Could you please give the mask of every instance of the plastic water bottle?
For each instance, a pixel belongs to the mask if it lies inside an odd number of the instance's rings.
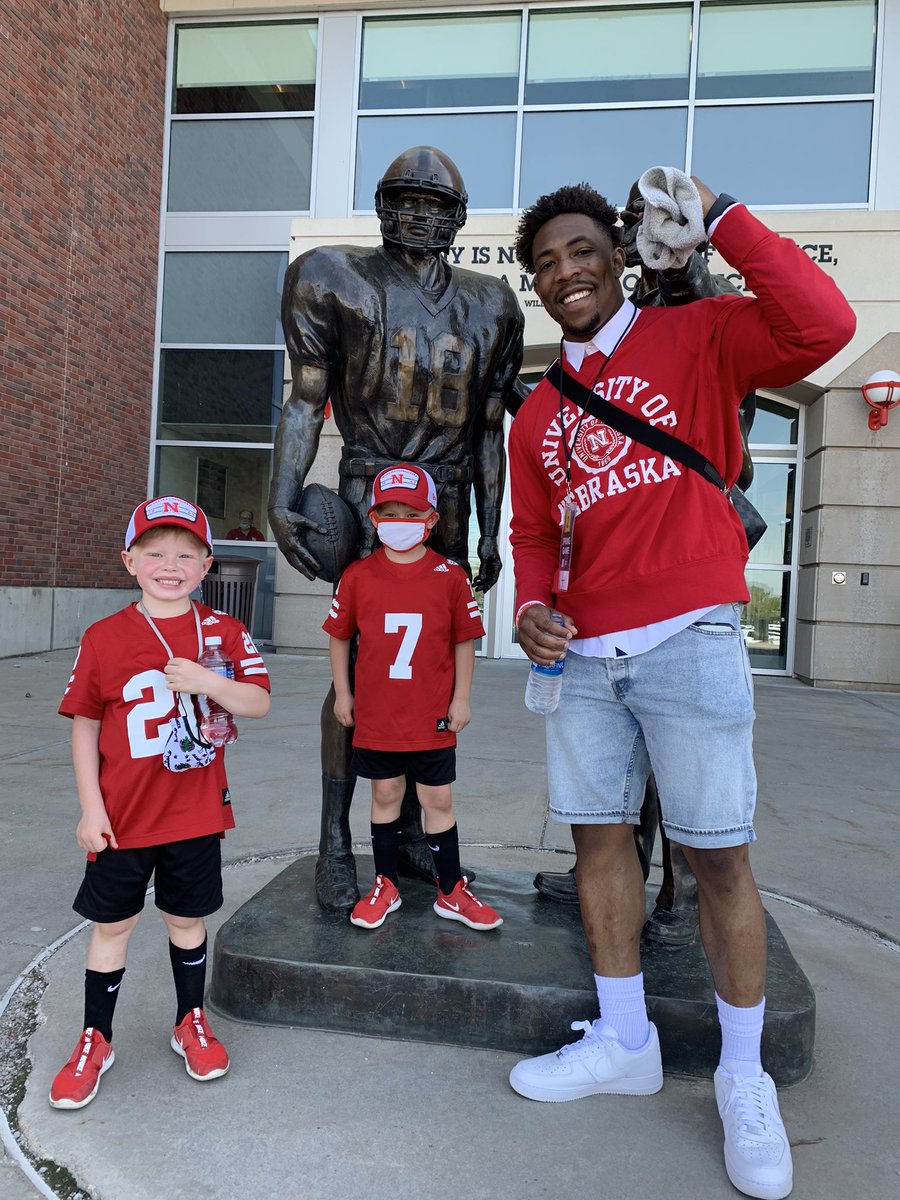
[[[541,715],[546,715],[556,710],[560,697],[565,660],[565,656],[550,665],[531,664],[525,692],[525,705],[531,712]],[[564,619],[557,614],[553,614],[552,619],[564,627]]]
[[[204,697],[202,702],[203,716],[200,727],[201,735],[213,746],[223,746],[231,744],[238,738],[238,732],[232,714],[210,697]],[[205,641],[205,648],[197,662],[204,667],[230,679],[234,678],[234,663],[221,652],[221,637],[207,637]]]

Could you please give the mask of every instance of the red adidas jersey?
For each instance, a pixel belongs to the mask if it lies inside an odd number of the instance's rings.
[[[471,584],[463,568],[426,548],[425,557],[410,565],[392,563],[381,548],[367,558],[353,562],[343,574],[323,629],[338,640],[350,640],[358,631],[360,638],[355,671],[354,703],[355,721],[353,745],[363,748],[399,751],[455,747],[457,738],[445,725],[453,693],[455,672],[454,646],[485,635]]]
[[[234,826],[224,765],[224,750],[218,749],[210,766],[174,773],[163,766],[162,753],[171,731],[169,721],[176,713],[175,694],[167,689],[163,672],[167,653],[143,615],[133,605],[91,626],[85,633],[59,711],[60,715],[100,720],[100,789],[119,848],[139,848],[226,831]],[[198,603],[202,636],[221,636],[223,653],[233,661],[236,681],[253,683],[269,691],[268,671],[243,623]],[[195,617],[191,611],[178,617],[153,620],[175,656],[198,660]]]

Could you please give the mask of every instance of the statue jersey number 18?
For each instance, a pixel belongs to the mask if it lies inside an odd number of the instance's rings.
[[[332,397],[336,421],[346,444],[364,446],[388,460],[460,463],[468,457],[473,420],[486,405],[493,404],[498,412],[483,414],[491,421],[502,422],[502,408],[498,396],[515,378],[521,355],[521,313],[510,287],[494,278],[455,268],[443,293],[435,299],[383,248],[327,247],[304,253],[289,267],[283,316],[291,360],[327,368],[336,382]]]

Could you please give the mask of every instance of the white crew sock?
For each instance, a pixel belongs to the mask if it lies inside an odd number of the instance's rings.
[[[720,1065],[733,1074],[749,1077],[757,1077],[763,1073],[760,1050],[765,1008],[765,996],[757,1005],[750,1007],[734,1007],[715,994],[722,1037]]]
[[[612,977],[594,975],[601,1015],[600,1031],[614,1034],[626,1049],[641,1050],[646,1044],[650,1033],[643,982],[643,973],[630,977]]]

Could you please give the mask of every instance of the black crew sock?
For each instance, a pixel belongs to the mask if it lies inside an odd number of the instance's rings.
[[[85,972],[84,1028],[94,1027],[109,1043],[112,1039],[112,1022],[121,982],[125,972],[125,967],[109,972],[101,972],[88,969]]]
[[[433,856],[441,894],[449,895],[462,877],[460,861],[457,824],[454,824],[451,828],[438,834],[429,833],[426,829],[426,839]]]
[[[169,941],[169,951],[176,992],[177,1011],[175,1024],[177,1025],[195,1008],[202,1008],[206,976],[207,937],[198,947],[191,949],[179,948]]]
[[[401,818],[385,823],[372,822],[370,826],[375,869],[375,873],[391,880],[395,886],[399,886],[398,863],[398,841],[401,828]]]

